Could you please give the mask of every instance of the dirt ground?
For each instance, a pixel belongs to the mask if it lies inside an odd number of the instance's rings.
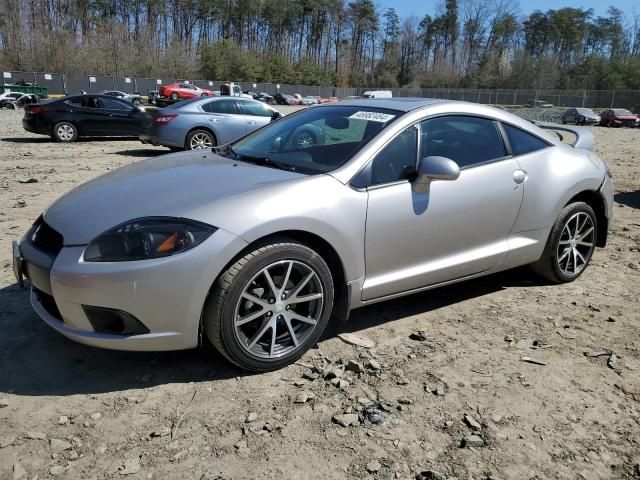
[[[607,248],[596,251],[591,266],[577,282],[560,286],[544,285],[524,269],[464,283],[357,310],[347,323],[332,326],[322,341],[297,364],[273,373],[250,376],[229,365],[211,349],[166,353],[131,353],[99,350],[70,342],[46,326],[29,307],[28,292],[17,287],[10,264],[10,240],[19,239],[42,210],[65,191],[110,169],[169,151],[132,141],[84,141],[65,146],[21,130],[21,112],[0,112],[0,427],[0,479],[70,478],[243,479],[411,479],[426,471],[422,478],[495,479],[632,479],[640,476],[640,224],[640,130],[594,128],[598,152],[608,161],[614,176],[617,206]],[[371,351],[343,343],[336,335],[354,331],[375,341]],[[302,378],[312,364],[322,370],[327,361],[329,374],[343,375],[345,382]],[[353,412],[379,425],[339,426],[332,417]],[[586,357],[584,352],[612,351],[615,356]],[[546,366],[521,361],[523,355],[544,361]]]

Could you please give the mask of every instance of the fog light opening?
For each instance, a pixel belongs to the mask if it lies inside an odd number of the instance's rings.
[[[104,333],[129,336],[134,335],[146,334],[151,331],[145,325],[132,315],[124,311],[102,307],[83,305],[82,307],[86,315],[94,330],[98,333]]]

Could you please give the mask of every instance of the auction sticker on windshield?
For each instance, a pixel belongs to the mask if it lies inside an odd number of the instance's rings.
[[[357,119],[385,123],[396,117],[395,115],[377,112],[365,111],[359,111],[348,117],[351,119]]]

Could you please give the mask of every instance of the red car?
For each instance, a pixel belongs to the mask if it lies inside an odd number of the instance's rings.
[[[600,123],[601,126],[613,126],[636,127],[640,121],[633,113],[626,109],[612,109],[604,111],[600,115],[601,118]]]
[[[200,88],[190,83],[173,83],[175,84],[164,85],[159,88],[159,96],[172,98],[173,100],[197,98],[207,96],[213,96],[214,94],[212,91]]]

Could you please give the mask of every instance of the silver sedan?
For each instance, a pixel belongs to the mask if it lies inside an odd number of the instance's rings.
[[[139,139],[144,143],[166,146],[176,150],[186,149],[191,150],[206,148],[231,142],[281,117],[280,112],[265,104],[255,100],[230,97],[207,97],[183,101],[157,111],[152,118],[150,127]]]
[[[139,162],[107,174],[71,191],[46,210],[19,244],[14,244],[14,265],[18,280],[30,279],[32,307],[47,324],[72,340],[99,347],[130,350],[167,350],[193,348],[207,339],[235,365],[257,371],[276,369],[293,362],[317,342],[331,318],[346,318],[350,310],[380,301],[528,264],[551,283],[572,282],[584,272],[596,247],[604,247],[613,213],[613,186],[607,164],[590,150],[593,139],[589,132],[566,126],[578,138],[573,146],[561,141],[557,135],[504,111],[476,104],[420,99],[354,100],[307,109],[286,117],[231,144],[209,150],[179,153]]]

